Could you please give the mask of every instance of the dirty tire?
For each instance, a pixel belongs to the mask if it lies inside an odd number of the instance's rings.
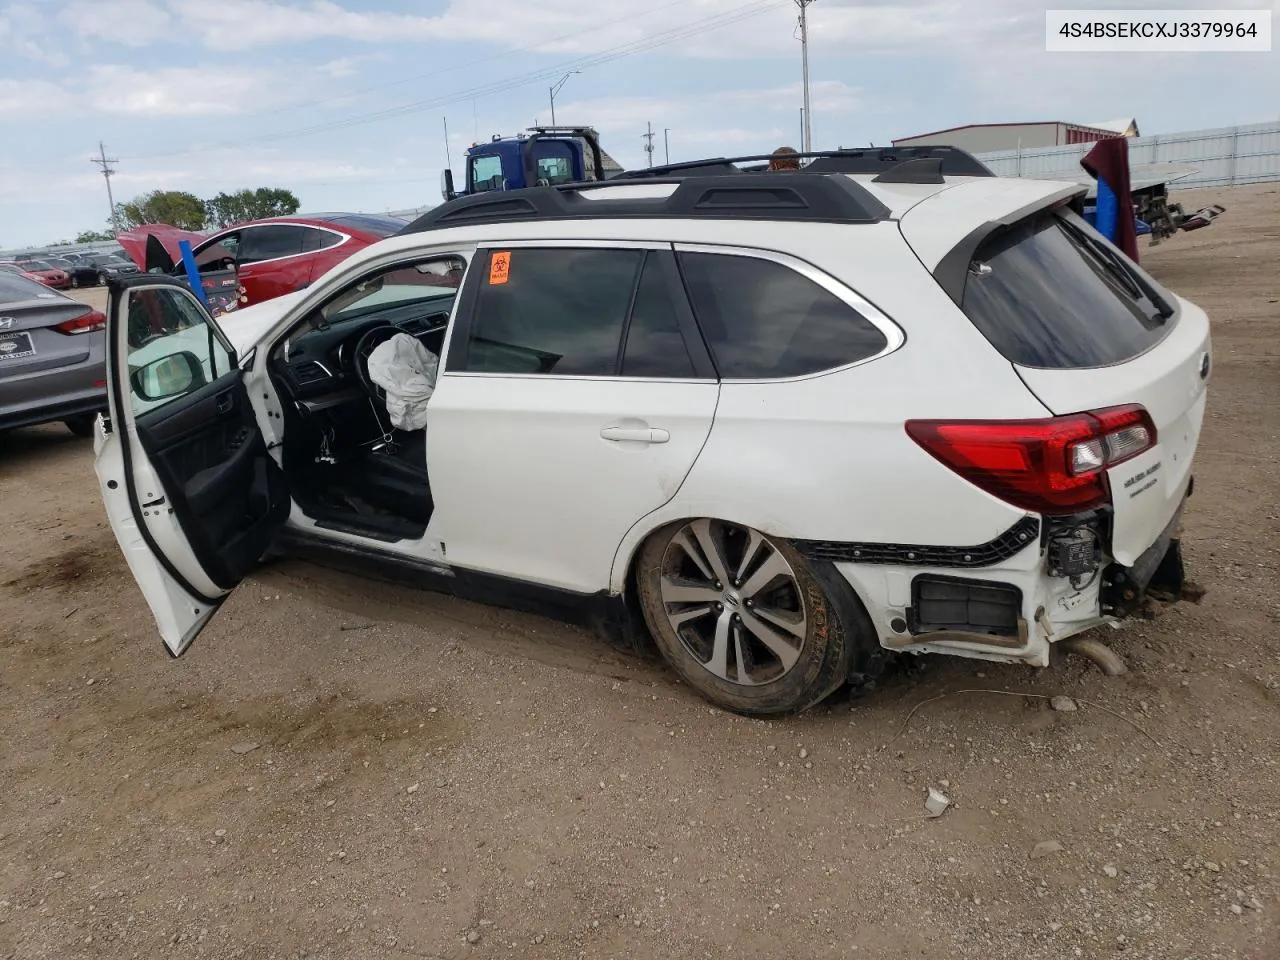
[[[747,715],[798,713],[820,702],[872,661],[881,650],[866,612],[848,584],[831,564],[807,562],[789,542],[737,525],[705,518],[668,524],[650,536],[637,556],[636,577],[639,603],[647,625],[665,659],[695,690],[717,705]],[[730,574],[726,587],[735,594],[699,615],[700,598],[716,589],[713,581],[703,586],[704,573],[717,571],[703,546],[708,540],[725,546],[719,562]],[[778,634],[798,647],[796,658],[770,662],[775,647],[756,641],[762,626],[778,622],[784,606],[794,631],[803,623],[803,635]],[[771,595],[779,607],[746,604],[746,591],[761,582],[766,562],[778,571],[771,588],[756,591],[755,596]],[[734,622],[731,611],[741,603],[761,614],[750,621],[753,634],[742,620]],[[731,625],[725,629],[727,654],[717,655],[717,631],[726,616]],[[744,589],[742,598],[733,587],[733,572],[739,562],[747,564],[739,581]],[[673,590],[696,590],[689,602],[672,602]],[[671,616],[688,616],[677,629]],[[701,554],[702,564],[691,557],[690,548]],[[755,558],[743,558],[748,549],[755,550]]]
[[[90,437],[93,433],[96,415],[90,414],[84,414],[66,418],[63,423],[71,433],[79,437]]]

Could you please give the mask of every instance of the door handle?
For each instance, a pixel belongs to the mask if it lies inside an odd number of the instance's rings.
[[[229,393],[225,393],[218,396],[216,401],[217,405],[216,409],[219,414],[224,414],[230,411],[233,406],[233,396]]]
[[[661,428],[643,427],[625,427],[616,425],[603,427],[600,432],[601,437],[607,440],[618,442],[626,441],[648,443],[664,443],[669,441],[670,437],[669,432]]]

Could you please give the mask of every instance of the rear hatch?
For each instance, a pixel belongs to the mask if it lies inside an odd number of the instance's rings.
[[[1107,469],[1113,509],[1112,556],[1129,566],[1162,536],[1175,518],[1186,494],[1204,414],[1211,359],[1209,324],[1203,310],[1169,292],[1068,207],[1049,203],[1029,212],[1025,207],[999,223],[969,224],[968,241],[956,244],[965,259],[963,275],[952,270],[949,291],[969,320],[1012,365],[1027,386],[1054,416],[1139,404],[1146,410],[1155,428],[1155,443],[1148,449]]]

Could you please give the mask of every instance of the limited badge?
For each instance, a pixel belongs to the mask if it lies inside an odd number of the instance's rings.
[[[490,286],[508,283],[511,257],[510,251],[499,251],[492,254],[489,279]]]

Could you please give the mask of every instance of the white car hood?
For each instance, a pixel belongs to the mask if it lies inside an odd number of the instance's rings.
[[[232,343],[238,357],[244,357],[306,293],[305,289],[279,296],[265,302],[226,313],[217,318],[218,327]]]

